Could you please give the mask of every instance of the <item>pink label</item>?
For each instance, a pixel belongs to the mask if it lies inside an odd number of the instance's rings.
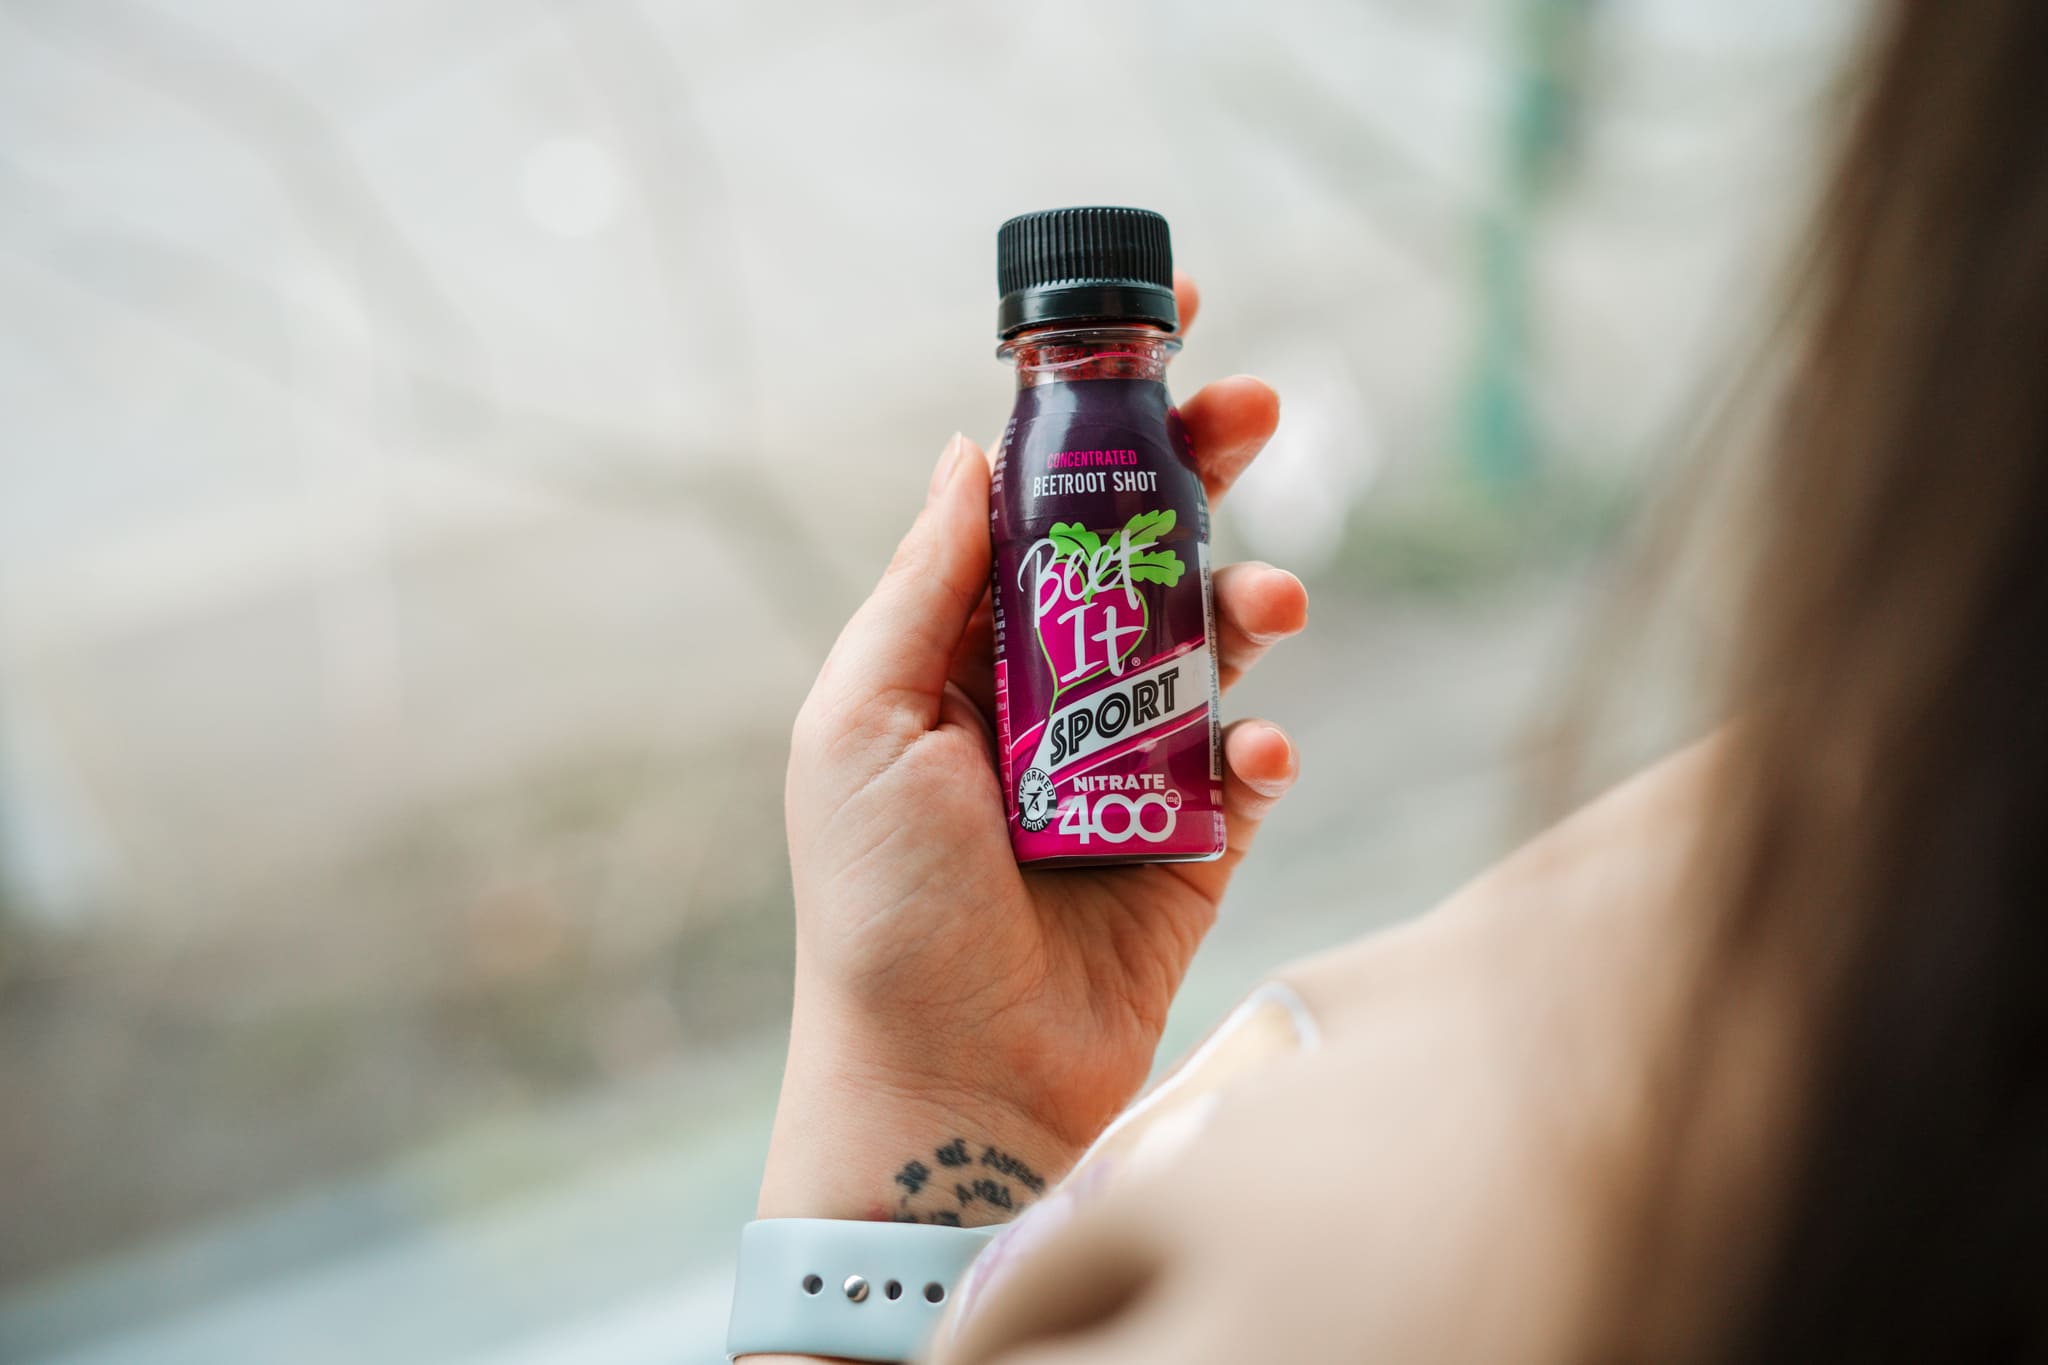
[[[1156,381],[1104,379],[1026,387],[998,457],[992,509],[999,749],[1012,844],[1020,862],[1189,860],[1219,856],[1224,848],[1205,496],[1163,385]]]

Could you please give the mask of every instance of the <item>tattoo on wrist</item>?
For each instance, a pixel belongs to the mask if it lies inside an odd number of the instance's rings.
[[[972,1147],[962,1137],[956,1137],[906,1161],[893,1177],[898,1199],[893,1210],[878,1208],[875,1213],[898,1221],[960,1226],[970,1218],[975,1223],[997,1221],[1013,1216],[1044,1191],[1046,1181],[1025,1161],[988,1143]]]

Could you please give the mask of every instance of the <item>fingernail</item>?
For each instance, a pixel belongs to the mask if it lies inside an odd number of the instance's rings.
[[[1288,750],[1291,758],[1293,748],[1291,740],[1284,730],[1278,726],[1269,722],[1262,722],[1261,727],[1265,732],[1279,739]]]
[[[1289,781],[1298,771],[1298,757],[1290,736],[1278,726],[1267,723],[1264,727],[1269,734],[1279,739],[1287,754],[1287,764],[1290,774]]]
[[[1287,570],[1267,565],[1270,572],[1278,578],[1291,584],[1303,605],[1300,622],[1279,633],[1284,637],[1299,633],[1306,628],[1308,591],[1298,576]]]
[[[1297,779],[1299,774],[1298,756],[1290,738],[1278,726],[1261,722],[1257,728],[1279,740],[1286,751],[1287,757],[1282,775],[1274,777],[1253,777],[1247,774],[1240,774],[1247,785],[1262,795],[1271,798],[1276,798],[1285,793]]]
[[[948,482],[959,461],[964,443],[964,434],[956,432],[945,445],[934,470],[928,491],[928,498],[935,496]]]

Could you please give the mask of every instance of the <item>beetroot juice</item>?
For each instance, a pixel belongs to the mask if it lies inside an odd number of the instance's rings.
[[[1011,839],[1019,863],[1046,865],[1199,860],[1218,858],[1225,848],[1206,497],[1164,382],[1166,363],[1178,346],[1167,223],[1158,214],[1123,208],[1077,208],[1025,215],[1005,223],[998,235],[1001,355],[1017,365],[1017,401],[997,454],[991,501],[999,745]]]

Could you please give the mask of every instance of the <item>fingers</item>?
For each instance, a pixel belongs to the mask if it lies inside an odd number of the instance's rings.
[[[1298,760],[1291,739],[1275,724],[1261,720],[1244,720],[1225,727],[1224,750],[1226,773],[1224,801],[1231,853],[1242,856],[1264,815],[1289,790],[1298,775]]]
[[[1174,270],[1173,275],[1173,285],[1179,322],[1178,333],[1184,335],[1192,325],[1200,306],[1200,293],[1191,276],[1186,271]]]
[[[1208,384],[1179,408],[1198,468],[1212,503],[1221,498],[1273,435],[1279,420],[1279,397],[1266,383],[1250,376],[1237,376]]]
[[[912,738],[936,725],[949,669],[989,582],[988,463],[974,443],[957,434],[948,443],[934,471],[926,505],[901,543],[877,586],[843,630],[824,666],[807,707],[856,718],[861,731]]]
[[[1279,419],[1279,398],[1269,385],[1249,376],[1239,376],[1212,383],[1196,393],[1180,410],[1211,502],[1222,496],[1273,435]],[[1186,335],[1200,310],[1201,296],[1192,276],[1175,269],[1173,279],[1179,319],[1178,333]]]
[[[1293,573],[1256,561],[1228,565],[1214,573],[1213,588],[1218,634],[1219,687],[1227,690],[1274,645],[1305,629],[1309,599],[1305,587]],[[993,652],[993,611],[991,597],[985,592],[963,631],[949,670],[948,678],[986,717],[994,717]]]
[[[1250,720],[1233,723],[1225,729],[1223,743],[1225,767],[1223,802],[1228,843],[1223,857],[1213,862],[1174,865],[1174,870],[1212,900],[1220,897],[1235,867],[1249,850],[1262,820],[1298,777],[1298,759],[1292,742],[1279,727],[1267,721]]]
[[[1214,573],[1213,588],[1218,630],[1219,686],[1229,688],[1277,642],[1302,630],[1307,622],[1308,599],[1305,587],[1293,574],[1257,561],[1229,565]]]

